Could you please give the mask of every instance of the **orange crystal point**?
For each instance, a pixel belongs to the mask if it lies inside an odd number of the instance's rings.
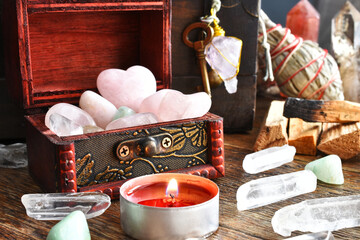
[[[318,37],[320,20],[320,16],[316,9],[312,5],[308,0],[301,0],[288,12],[286,22],[286,27],[290,29],[293,34],[301,37],[305,40],[311,40],[315,42],[318,42]]]

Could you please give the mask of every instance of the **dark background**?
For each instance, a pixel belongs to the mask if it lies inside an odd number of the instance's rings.
[[[13,103],[8,93],[5,79],[4,66],[2,32],[2,24],[6,24],[6,20],[5,18],[0,26],[0,96],[0,141],[4,143],[15,142],[24,139],[24,125],[23,112],[21,108]],[[319,40],[319,44],[324,48],[330,49],[330,33],[331,19],[340,9],[344,4],[346,0],[312,0],[310,1],[319,12],[321,16]],[[296,0],[263,0],[261,4],[263,9],[275,23],[279,23],[285,25],[287,12],[299,1]],[[357,9],[360,9],[360,0],[351,0],[351,1]],[[3,7],[3,1],[0,0],[0,16],[6,10]],[[173,68],[173,77],[177,77],[176,69]],[[172,0],[175,1],[182,1],[180,0]]]

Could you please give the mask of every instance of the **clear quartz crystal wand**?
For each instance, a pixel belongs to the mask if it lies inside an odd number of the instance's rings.
[[[315,190],[317,185],[317,177],[312,171],[308,170],[304,170],[300,171],[268,177],[258,179],[250,181],[242,185],[238,188],[236,197],[237,199],[237,206],[238,210],[245,210],[254,208],[262,206],[283,200],[303,194],[311,192]]]
[[[348,228],[360,226],[360,195],[353,195],[347,196],[325,198],[321,198],[308,200],[295,204],[284,207],[277,211],[274,215],[271,222],[275,232],[283,236],[290,236],[292,231],[298,230],[300,231],[307,232],[332,231],[344,228]]]
[[[82,211],[85,215],[87,219],[95,217],[101,215],[111,204],[111,200],[109,196],[103,193],[95,192],[80,192],[78,193],[58,193],[36,194],[26,194],[22,196],[21,200],[26,210],[27,215],[38,220],[60,220],[67,216],[70,213],[76,210]]]

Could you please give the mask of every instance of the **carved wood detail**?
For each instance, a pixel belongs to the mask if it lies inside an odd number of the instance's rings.
[[[209,157],[212,164],[221,176],[225,176],[224,155],[224,146],[223,125],[223,121],[217,120],[219,121],[213,121],[209,122],[209,129],[210,133],[209,133],[211,144],[209,151]]]
[[[76,170],[75,159],[75,152],[74,143],[72,143],[68,145],[60,145],[59,148],[59,168],[60,172],[59,176],[60,180],[59,183],[60,183],[59,187],[61,192],[77,192]]]

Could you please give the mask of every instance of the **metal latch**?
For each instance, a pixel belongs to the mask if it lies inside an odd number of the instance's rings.
[[[158,154],[167,152],[171,148],[173,144],[173,139],[171,135],[167,133],[162,133],[164,134],[160,134],[141,138],[133,139],[121,142],[118,146],[116,150],[116,154],[119,159],[123,161],[129,160],[140,157],[151,157]]]

